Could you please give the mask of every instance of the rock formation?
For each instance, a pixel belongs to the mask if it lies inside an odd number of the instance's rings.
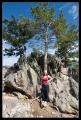
[[[72,78],[68,78],[68,77],[69,76],[65,75],[67,72],[67,68],[63,68],[62,68],[62,72],[59,77],[58,72],[59,66],[62,66],[61,59],[53,55],[50,55],[49,53],[48,58],[48,75],[49,73],[52,77],[56,76],[55,77],[49,84],[49,97],[50,101],[52,101],[54,106],[57,106],[60,112],[65,113],[73,114],[77,114],[79,111],[79,83],[77,82]],[[33,52],[29,57],[25,58],[20,58],[17,63],[19,65],[19,69],[15,69],[14,66],[10,68],[8,68],[6,73],[2,76],[4,76],[4,81],[5,91],[7,91],[7,89],[11,89],[13,91],[17,91],[28,96],[28,98],[33,98],[37,96],[37,93],[38,91],[40,94],[40,90],[38,90],[40,85],[40,77],[43,72],[44,60],[44,55],[41,53],[37,53]],[[63,70],[65,69],[66,71],[66,73]],[[4,115],[2,116],[5,116],[5,112]],[[25,59],[24,63],[23,61]],[[37,92],[35,91],[37,90]]]

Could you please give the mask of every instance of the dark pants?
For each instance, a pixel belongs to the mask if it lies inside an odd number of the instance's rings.
[[[48,102],[49,101],[48,97],[49,87],[48,85],[42,85],[42,99],[43,101],[47,101]]]

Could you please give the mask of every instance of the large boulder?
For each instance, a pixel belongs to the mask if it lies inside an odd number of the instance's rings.
[[[79,104],[77,99],[78,95],[78,89],[79,87],[77,83],[77,86],[75,82],[73,82],[74,80],[69,81],[69,77],[68,79],[64,79],[66,78],[62,76],[62,78],[56,77],[56,79],[52,80],[54,81],[50,83],[49,86],[50,90],[49,88],[49,97],[51,101],[53,101],[54,106],[57,106],[61,112],[73,114],[77,114],[77,113],[79,110]],[[72,86],[74,91],[74,92],[75,93],[71,93],[71,89],[72,89],[69,82],[72,82],[71,81],[74,83],[74,86]],[[74,97],[73,95],[74,94]]]
[[[28,63],[28,61],[26,63],[26,58],[24,57],[21,58],[20,57],[17,64],[19,65],[19,69],[16,69],[15,66],[10,67],[7,71],[4,78],[5,78],[5,83],[4,81],[5,88],[11,89],[22,92],[23,94],[30,95],[29,97],[32,96],[36,96],[36,86],[39,82],[40,84],[40,77],[39,77],[41,73],[41,71],[40,67],[37,62],[37,60],[33,58],[31,56],[30,59],[32,58],[32,61],[29,61],[31,63]]]
[[[23,65],[21,65],[19,70],[15,72],[13,72],[14,68],[12,71],[11,70],[9,75],[9,71],[11,69],[8,69],[8,73],[5,78],[5,88],[9,88],[14,90],[22,92],[24,94],[28,95],[29,97],[33,96],[32,97],[36,95],[34,94],[36,90],[36,85],[37,85],[39,81],[39,77],[37,76],[41,73],[38,73],[41,71],[36,72],[36,69],[39,69],[40,71],[39,66],[37,68],[37,64],[35,61],[33,68],[29,65],[27,63]],[[35,66],[36,68],[34,71]]]
[[[73,113],[74,114],[78,113],[75,111],[79,110],[78,101],[68,93],[65,91],[62,92],[56,96],[55,100],[55,104],[59,109],[61,112],[68,113],[72,114]],[[74,110],[74,108],[75,108],[75,109]]]
[[[21,99],[23,100],[21,100],[14,96],[4,95],[3,96],[3,101],[2,116],[4,118],[13,118],[11,117],[16,118],[22,118],[31,117],[32,113],[31,115],[32,110],[30,101],[26,100]]]

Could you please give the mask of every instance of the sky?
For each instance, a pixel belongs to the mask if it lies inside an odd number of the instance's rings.
[[[35,2],[3,2],[2,7],[2,19],[6,19],[5,18],[10,20],[11,19],[11,15],[16,16],[14,17],[19,18],[19,16],[23,15],[31,19],[33,19],[31,13],[31,7],[35,6]],[[49,7],[54,7],[55,9],[55,15],[58,16],[59,12],[62,10],[64,14],[64,15],[66,18],[67,23],[72,24],[72,23],[78,26],[79,26],[79,3],[77,2],[49,2]],[[3,56],[3,65],[13,65],[16,61],[17,63],[18,57],[13,57]],[[27,50],[27,54],[31,53],[32,49],[30,47],[29,49],[29,44],[26,44]],[[10,47],[4,43],[6,42],[3,42],[3,49],[6,47]],[[51,53],[54,53],[55,49],[53,50],[54,49],[49,49],[50,54]]]

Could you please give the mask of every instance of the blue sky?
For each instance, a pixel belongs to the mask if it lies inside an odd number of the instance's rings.
[[[19,18],[20,15],[22,15],[26,16],[31,19],[32,19],[31,10],[30,11],[31,7],[35,6],[35,2],[3,2],[2,7],[2,19],[7,18],[7,19],[11,19],[11,15],[13,15],[17,18]],[[60,11],[61,10],[62,10],[66,18],[67,23],[71,23],[70,24],[72,23],[77,25],[78,27],[79,21],[79,14],[78,16],[79,12],[79,3],[77,2],[49,2],[49,7],[54,7],[55,9],[55,14],[57,17]],[[4,57],[3,55],[3,65],[11,65],[15,62],[16,62],[18,58],[12,57],[8,58],[7,56]],[[26,45],[28,49],[28,53],[32,52],[31,51],[31,50],[28,46],[28,44],[26,44]],[[8,45],[5,45],[3,42],[3,47],[6,47],[4,46],[8,47]],[[54,51],[50,49],[49,51],[51,52]]]

